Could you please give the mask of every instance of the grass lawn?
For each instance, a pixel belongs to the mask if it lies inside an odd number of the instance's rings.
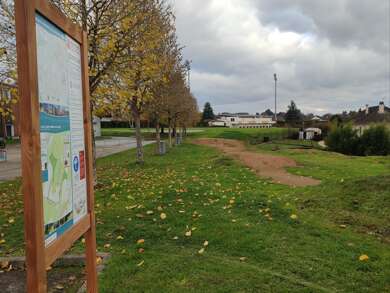
[[[102,128],[102,137],[113,137],[117,136],[118,137],[122,137],[135,136],[135,129],[133,128]],[[150,137],[154,137],[155,132],[155,128],[142,128],[141,131],[143,135],[149,138]],[[187,130],[188,133],[204,132],[206,130],[203,128],[192,128]],[[167,133],[169,129],[165,128],[165,133]]]
[[[272,144],[247,145],[250,150],[293,157],[302,166],[290,169],[294,174],[309,175],[322,180],[322,184],[314,187],[296,188],[275,184],[256,176],[251,170],[210,148],[186,143],[173,149],[164,157],[153,156],[153,146],[146,147],[146,162],[144,166],[134,165],[135,151],[129,151],[98,160],[99,185],[96,191],[97,237],[99,251],[111,252],[112,257],[99,280],[101,292],[360,292],[390,292],[390,159],[382,157],[357,158],[311,149],[298,149],[286,140]],[[22,203],[19,189],[20,181],[0,183],[0,221],[1,233],[0,255],[23,253]],[[241,139],[247,141],[265,134],[269,130],[249,129],[234,130],[226,129],[210,129],[202,133],[193,133],[193,137],[216,137]],[[359,261],[360,255],[368,255],[368,261]],[[82,244],[78,243],[73,250],[80,251]],[[271,129],[276,132],[283,130]]]

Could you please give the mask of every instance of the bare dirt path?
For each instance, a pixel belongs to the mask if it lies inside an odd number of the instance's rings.
[[[210,146],[215,148],[236,159],[242,162],[247,166],[256,172],[259,176],[272,179],[273,183],[285,184],[285,185],[301,187],[308,186],[314,186],[319,185],[321,181],[308,177],[295,175],[287,172],[285,168],[288,167],[298,167],[297,163],[292,159],[285,157],[271,155],[252,152],[247,150],[244,143],[236,140],[218,139],[198,139],[193,141],[194,144]]]

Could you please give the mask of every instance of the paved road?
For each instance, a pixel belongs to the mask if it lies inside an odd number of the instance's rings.
[[[118,137],[114,137],[116,138],[97,140],[96,143],[96,150],[98,158],[104,157],[130,149],[135,148],[136,144],[135,138],[129,137],[124,138]],[[10,145],[7,149],[7,162],[0,162],[0,182],[2,181],[11,180],[21,176],[21,170],[20,145]],[[153,143],[153,141],[145,141],[144,144],[145,145]]]

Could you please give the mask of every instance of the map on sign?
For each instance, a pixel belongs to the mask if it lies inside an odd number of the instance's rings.
[[[81,65],[81,49],[79,44],[38,13],[36,19],[38,75],[38,85],[40,108],[40,126],[43,200],[44,208],[45,242],[47,246],[87,214],[87,202],[83,113]]]

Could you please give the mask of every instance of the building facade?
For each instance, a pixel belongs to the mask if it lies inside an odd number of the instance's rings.
[[[274,126],[275,122],[272,118],[268,117],[263,117],[259,114],[253,115],[248,114],[250,113],[222,113],[217,116],[215,120],[211,121],[209,124],[211,126],[221,127],[236,128],[270,128]]]

